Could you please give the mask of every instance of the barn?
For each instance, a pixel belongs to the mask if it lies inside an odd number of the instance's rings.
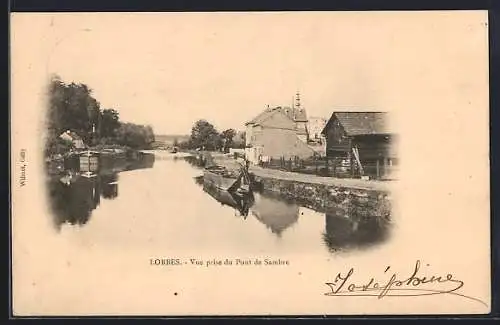
[[[322,134],[326,139],[326,156],[333,168],[347,169],[351,177],[358,177],[367,176],[371,179],[385,179],[392,178],[398,162],[396,147],[397,138],[390,126],[387,112],[361,112],[333,112],[330,118],[324,128]]]

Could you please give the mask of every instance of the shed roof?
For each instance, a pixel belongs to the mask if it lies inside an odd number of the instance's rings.
[[[362,135],[385,134],[393,133],[389,127],[388,118],[388,112],[334,112],[322,132],[323,135],[332,121],[336,119],[340,122],[346,133],[351,136]]]

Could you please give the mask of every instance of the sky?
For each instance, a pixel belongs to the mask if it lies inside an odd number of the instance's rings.
[[[202,118],[212,122],[220,131],[227,128],[244,129],[244,124],[268,106],[291,105],[296,92],[300,91],[302,104],[309,116],[330,117],[333,110],[394,111],[403,110],[406,102],[425,96],[445,95],[442,81],[451,80],[463,60],[475,54],[474,47],[484,46],[484,33],[477,33],[481,19],[472,19],[484,14],[466,15],[462,12],[279,12],[275,13],[97,13],[46,14],[39,16],[38,22],[44,29],[40,58],[45,57],[47,74],[56,73],[66,82],[80,82],[89,85],[103,108],[113,108],[119,111],[121,120],[151,125],[157,134],[189,134],[194,121]],[[469,32],[472,37],[459,37]]]

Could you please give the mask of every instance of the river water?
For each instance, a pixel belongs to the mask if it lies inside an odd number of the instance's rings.
[[[384,243],[389,231],[374,218],[362,221],[346,215],[341,211],[316,211],[271,193],[255,193],[249,200],[238,200],[229,195],[204,188],[201,176],[203,171],[182,158],[177,158],[171,154],[157,152],[150,154],[145,154],[138,161],[116,163],[102,169],[98,176],[90,178],[71,176],[53,178],[48,185],[54,227],[69,236],[84,233],[87,241],[104,249],[109,246],[126,248],[131,247],[142,249],[146,252],[184,252],[205,251],[246,255],[251,254],[317,254],[326,256],[343,252],[363,249]]]

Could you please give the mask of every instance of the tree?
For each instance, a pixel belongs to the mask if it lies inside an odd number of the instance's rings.
[[[233,138],[233,144],[234,148],[238,148],[240,149],[245,148],[246,140],[246,133],[243,131],[239,131],[241,132],[237,132],[235,136]]]
[[[100,136],[104,138],[112,138],[116,137],[116,133],[119,127],[120,127],[119,114],[116,110],[112,109],[104,109],[101,114],[100,127]]]
[[[117,143],[135,149],[150,149],[152,144],[155,140],[153,130],[151,126],[146,126],[130,123],[121,123],[121,124],[117,131]]]
[[[222,132],[221,135],[223,141],[224,147],[224,151],[227,152],[229,151],[229,147],[230,149],[233,145],[233,139],[236,134],[236,131],[233,129],[227,129]]]
[[[47,118],[47,125],[49,132],[49,138],[54,138],[67,130],[73,131],[80,135],[86,144],[90,144],[93,138],[92,127],[98,124],[100,119],[100,104],[92,95],[92,91],[87,85],[74,83],[66,84],[56,76],[52,78],[49,87],[49,104]]]
[[[149,149],[155,139],[152,127],[129,123],[120,123],[118,111],[113,109],[105,109],[101,111],[100,104],[92,95],[92,91],[87,85],[79,83],[65,83],[57,76],[53,76],[48,87],[49,102],[47,116],[47,126],[48,132],[45,147],[45,155],[67,151],[72,147],[60,140],[59,135],[68,130],[75,132],[83,139],[84,143],[90,146],[98,144],[119,144],[138,149]]]
[[[190,143],[193,148],[201,148],[205,150],[217,150],[221,147],[222,143],[222,139],[216,129],[212,124],[207,121],[202,119],[197,121],[193,127],[191,133],[190,139]]]

